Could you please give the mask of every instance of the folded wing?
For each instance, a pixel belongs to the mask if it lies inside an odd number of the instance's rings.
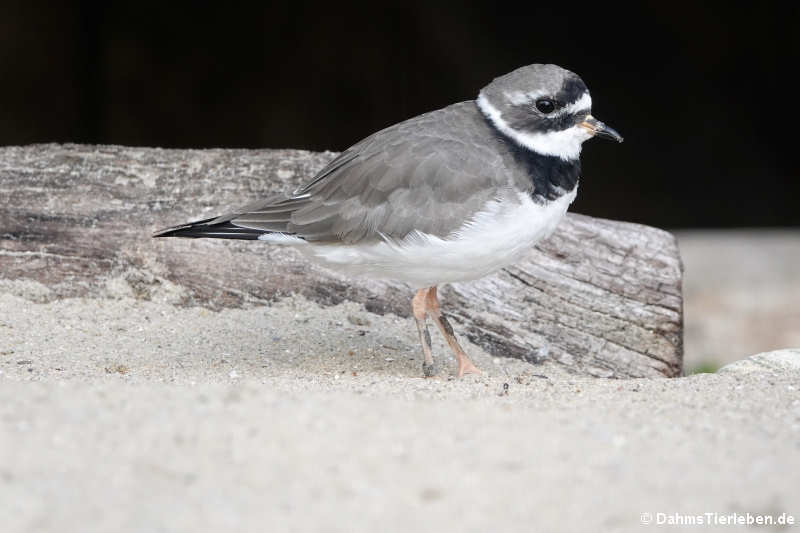
[[[176,236],[257,239],[260,235],[274,233],[286,234],[312,242],[338,242],[350,244],[387,238],[400,239],[415,231],[445,237],[458,229],[490,200],[497,197],[500,188],[507,186],[508,180],[501,157],[485,139],[493,134],[473,102],[464,102],[408,120],[376,133],[347,150],[331,162],[308,183],[291,194],[271,197],[245,207],[235,213],[164,230],[155,236]]]

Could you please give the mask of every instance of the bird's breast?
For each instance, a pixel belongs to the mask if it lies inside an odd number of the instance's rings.
[[[310,252],[329,266],[355,274],[406,281],[416,287],[426,287],[448,282],[463,281],[480,278],[511,264],[527,254],[536,243],[550,235],[564,216],[577,191],[577,187],[552,201],[538,202],[526,193],[518,193],[516,197],[490,201],[456,231],[443,238],[415,231],[402,240],[390,240],[354,245],[315,245]]]

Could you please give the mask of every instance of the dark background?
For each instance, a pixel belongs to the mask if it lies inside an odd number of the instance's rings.
[[[574,211],[668,227],[800,225],[800,182],[795,153],[800,123],[795,71],[798,67],[799,8],[757,4],[752,7],[664,2],[619,10],[617,2],[503,2],[447,5],[408,1],[394,7],[381,3],[294,2],[245,8],[236,3],[182,6],[172,3],[72,3],[7,2],[0,4],[0,146],[54,141],[178,147],[284,147],[341,150],[374,131],[417,114],[476,96],[479,89],[494,77],[532,62],[553,62],[581,74],[593,93],[593,114],[621,132],[627,141],[621,145],[595,140],[584,145],[584,175]]]

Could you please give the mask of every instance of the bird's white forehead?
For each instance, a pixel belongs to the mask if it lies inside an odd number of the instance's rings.
[[[569,104],[563,108],[559,110],[560,114],[577,114],[584,111],[589,112],[592,106],[592,100],[590,95],[588,92],[584,92],[579,99],[574,102]]]

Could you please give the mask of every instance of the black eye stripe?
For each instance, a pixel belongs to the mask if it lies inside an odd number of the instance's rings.
[[[571,91],[560,90],[555,93],[542,93],[532,98],[529,92],[525,101],[514,101],[507,97],[502,103],[502,119],[511,128],[518,131],[543,133],[566,130],[580,123],[589,112],[589,107],[574,110],[571,106],[575,106],[589,92],[579,83],[570,85]],[[537,103],[544,100],[552,103],[552,110],[548,107],[543,110],[537,107]]]
[[[567,102],[575,102],[585,93],[589,91],[581,79],[577,77],[569,77],[564,82],[560,91],[556,95],[556,99]]]

